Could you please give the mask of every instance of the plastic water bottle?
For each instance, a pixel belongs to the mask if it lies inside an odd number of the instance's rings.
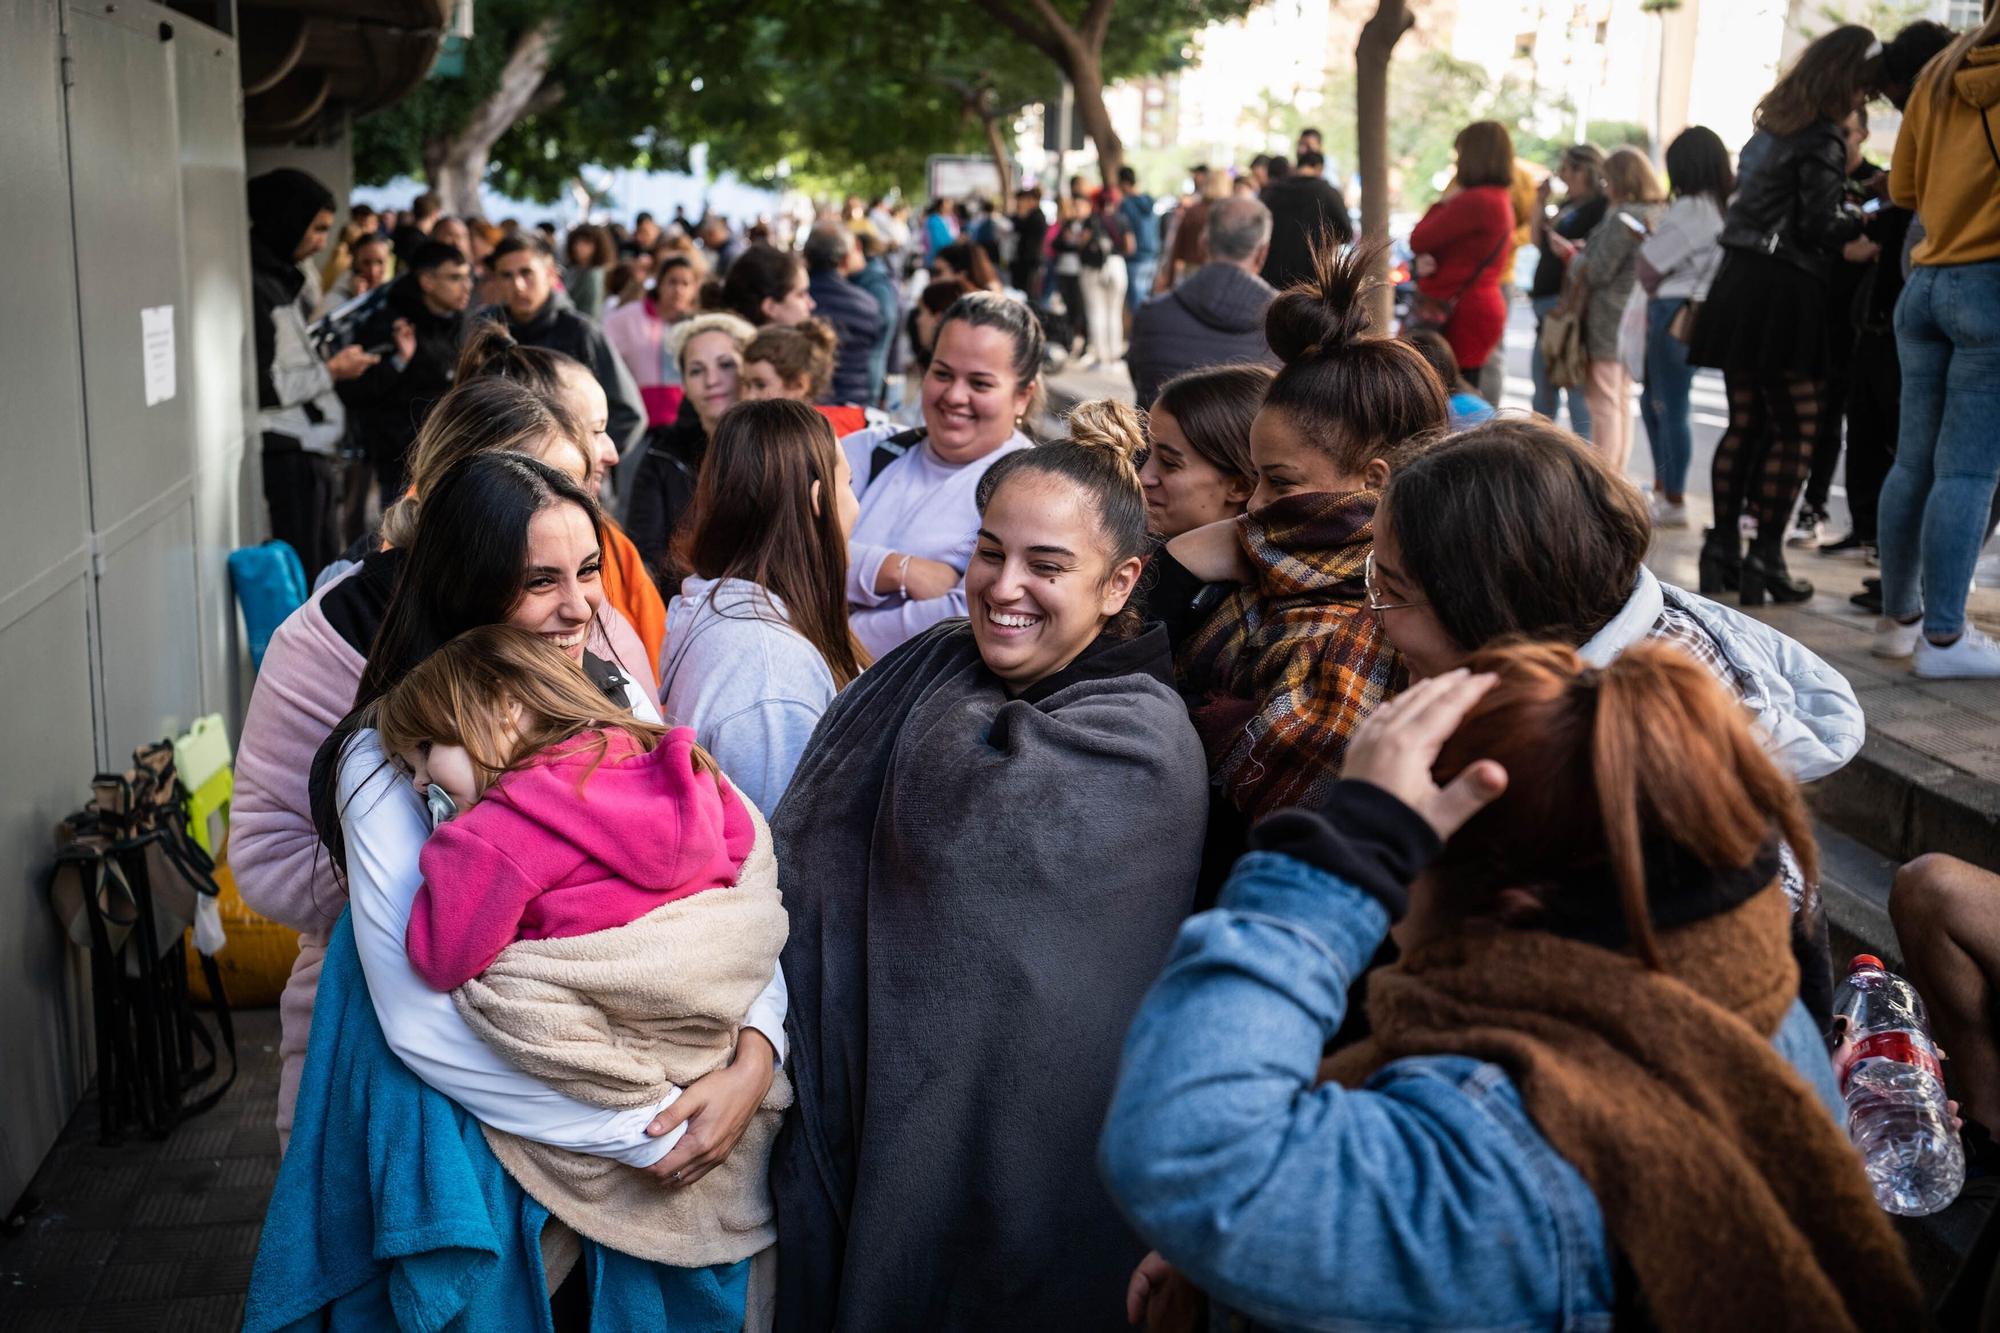
[[[1849,1134],[1859,1151],[1879,1204],[1889,1213],[1921,1217],[1942,1210],[1958,1196],[1966,1177],[1963,1147],[1951,1121],[1940,1062],[1930,1036],[1924,1007],[1914,988],[1870,954],[1853,958],[1848,976],[1835,997],[1835,1014],[1849,1020],[1845,1040],[1835,1055],[1837,1079],[1849,1109]]]

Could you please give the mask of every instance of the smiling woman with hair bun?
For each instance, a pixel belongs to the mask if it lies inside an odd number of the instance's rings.
[[[965,579],[966,620],[941,623],[886,656],[832,701],[772,822],[793,930],[784,957],[798,1034],[785,1066],[799,1094],[773,1157],[779,1232],[779,1330],[979,1327],[1101,1329],[1117,1319],[1127,1276],[1144,1250],[1099,1183],[1091,1161],[1127,1027],[1193,899],[1208,785],[1198,739],[1174,690],[1168,637],[1129,608],[1150,540],[1134,457],[1144,440],[1136,412],[1124,405],[1088,404],[1071,417],[1072,440],[1007,453],[980,477],[976,542]]]
[[[1315,278],[1278,296],[1267,315],[1267,341],[1284,364],[1266,392],[1249,435],[1255,485],[1246,515],[1185,531],[1165,546],[1151,601],[1175,640],[1178,674],[1222,799],[1214,807],[1203,887],[1213,889],[1244,844],[1249,821],[1281,807],[1316,803],[1335,780],[1348,735],[1388,692],[1401,669],[1372,614],[1364,584],[1380,487],[1414,442],[1447,428],[1446,390],[1422,355],[1408,344],[1372,331],[1368,311],[1370,250],[1317,250]],[[1217,583],[1240,585],[1218,598]]]

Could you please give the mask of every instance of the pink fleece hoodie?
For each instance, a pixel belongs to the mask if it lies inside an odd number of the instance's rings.
[[[300,951],[280,1000],[281,1072],[276,1120],[282,1146],[287,1142],[309,1037],[313,1004],[327,940],[346,903],[346,891],[318,838],[310,814],[308,774],[315,751],[352,705],[366,661],[329,623],[321,605],[329,591],[351,576],[351,571],[332,580],[282,623],[273,637],[256,680],[237,749],[227,856],[243,899],[255,912],[301,931]],[[636,634],[614,607],[600,610],[604,634],[592,633],[591,651],[621,663],[645,685],[646,657]]]
[[[595,745],[583,738],[553,748],[495,783],[474,806],[433,833],[419,858],[424,880],[413,904],[405,943],[412,965],[435,990],[450,991],[484,971],[506,945],[522,939],[565,938],[622,926],[669,902],[733,884],[754,842],[753,824],[733,790],[692,766],[695,732],[686,726],[671,731],[651,753],[642,753],[623,732],[607,731],[604,759],[590,772]]]

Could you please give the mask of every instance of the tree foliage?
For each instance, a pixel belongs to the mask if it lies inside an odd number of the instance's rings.
[[[434,78],[398,104],[355,124],[356,178],[367,184],[423,172],[427,146],[454,133],[494,89],[513,45],[538,23],[556,17],[562,33],[533,107],[495,144],[489,183],[516,197],[553,201],[584,168],[684,169],[691,146],[706,143],[710,165],[762,183],[786,179],[825,188],[873,190],[920,185],[924,159],[932,153],[987,151],[981,107],[1008,126],[1022,105],[1055,98],[1061,76],[1048,56],[993,19],[982,0],[938,0],[912,7],[878,0],[817,0],[811,5],[760,6],[737,0],[679,0],[667,6],[617,0],[481,0],[462,78]],[[1109,79],[1172,68],[1193,32],[1210,20],[1244,12],[1253,0],[1116,0],[1104,47],[1103,74]],[[1059,12],[1083,13],[1086,0],[1047,0]]]

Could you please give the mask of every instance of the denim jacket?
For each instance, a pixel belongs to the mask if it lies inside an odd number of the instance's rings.
[[[1100,1171],[1137,1231],[1224,1309],[1260,1328],[1296,1330],[1609,1330],[1617,1297],[1614,1255],[1596,1199],[1584,1180],[1536,1129],[1508,1075],[1496,1065],[1453,1054],[1397,1060],[1356,1090],[1315,1083],[1321,1048],[1340,1026],[1350,986],[1388,932],[1388,914],[1374,898],[1327,871],[1280,853],[1257,850],[1240,859],[1216,910],[1190,918],[1130,1034],[1100,1151]],[[1773,1043],[1844,1121],[1826,1052],[1803,1006],[1796,1003]]]

